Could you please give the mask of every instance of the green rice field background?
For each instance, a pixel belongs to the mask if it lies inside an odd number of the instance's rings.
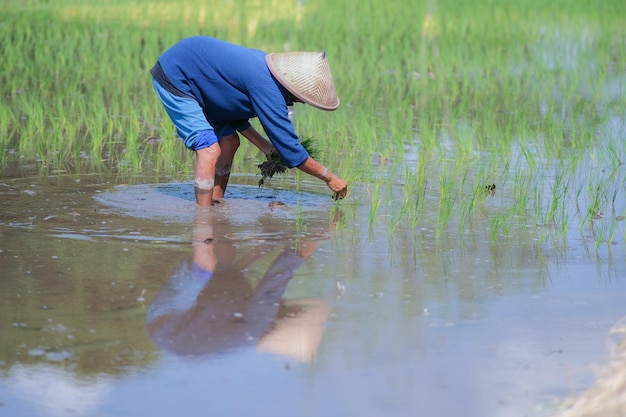
[[[189,178],[194,158],[183,149],[152,90],[149,71],[159,53],[181,38],[201,33],[266,51],[325,50],[328,54],[342,104],[337,112],[327,113],[296,105],[296,129],[303,138],[311,137],[323,152],[321,160],[356,188],[364,187],[367,198],[352,198],[352,204],[370,206],[370,224],[382,215],[390,216],[390,230],[401,224],[437,223],[439,233],[452,229],[462,233],[484,215],[485,204],[490,205],[489,227],[494,236],[515,227],[542,227],[542,231],[560,240],[568,229],[588,229],[597,244],[622,239],[624,168],[626,57],[626,5],[620,1],[445,1],[266,1],[104,2],[64,1],[4,1],[0,24],[1,48],[0,162],[4,171],[30,174],[112,172],[127,180],[137,175],[155,175],[160,178]],[[259,156],[250,147],[237,155],[236,171],[255,174]],[[437,196],[437,218],[423,218],[428,193]]]

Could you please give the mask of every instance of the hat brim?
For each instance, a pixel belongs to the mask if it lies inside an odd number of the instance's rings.
[[[270,71],[280,84],[299,100],[320,109],[328,111],[336,110],[340,106],[340,101],[337,95],[325,52],[286,52],[284,53],[270,53],[266,55],[266,62]]]

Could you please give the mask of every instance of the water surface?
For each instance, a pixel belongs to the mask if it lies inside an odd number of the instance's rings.
[[[611,329],[625,313],[626,278],[622,244],[597,252],[590,251],[584,239],[570,239],[564,247],[538,244],[535,235],[519,233],[511,239],[492,239],[488,230],[476,230],[462,239],[435,238],[435,230],[427,225],[399,227],[391,232],[384,220],[369,224],[367,209],[347,200],[336,205],[318,184],[280,190],[254,187],[254,179],[236,178],[223,205],[196,211],[191,183],[117,185],[110,177],[69,175],[45,178],[4,179],[0,185],[0,414],[10,416],[203,416],[207,415],[400,416],[552,416],[566,397],[578,395],[596,382],[597,370],[611,362]]]

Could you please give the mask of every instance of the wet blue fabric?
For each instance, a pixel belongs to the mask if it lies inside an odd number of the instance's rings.
[[[217,142],[218,140],[213,128],[208,122],[205,117],[202,110],[197,101],[188,98],[177,96],[166,90],[153,78],[153,86],[166,111],[176,128],[177,134],[183,141],[185,146],[189,149],[195,151],[208,147]]]
[[[205,117],[207,122],[214,130],[217,137],[230,133],[244,130],[250,126],[249,119],[257,117],[265,133],[287,165],[293,167],[301,165],[309,155],[300,143],[289,118],[287,103],[291,103],[291,95],[273,76],[269,70],[265,61],[266,52],[233,44],[214,38],[198,36],[181,40],[158,57],[158,61],[172,86],[187,96],[195,98]],[[196,124],[192,119],[191,132],[183,132],[190,136],[195,134]],[[180,124],[187,121],[179,114],[177,119]]]

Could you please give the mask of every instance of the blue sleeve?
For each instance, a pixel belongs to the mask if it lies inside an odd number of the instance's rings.
[[[302,145],[299,143],[299,139],[294,130],[292,122],[288,117],[288,110],[284,96],[274,83],[266,88],[262,86],[257,86],[249,91],[251,104],[266,134],[288,167],[291,168],[298,166],[305,162],[309,155]]]

